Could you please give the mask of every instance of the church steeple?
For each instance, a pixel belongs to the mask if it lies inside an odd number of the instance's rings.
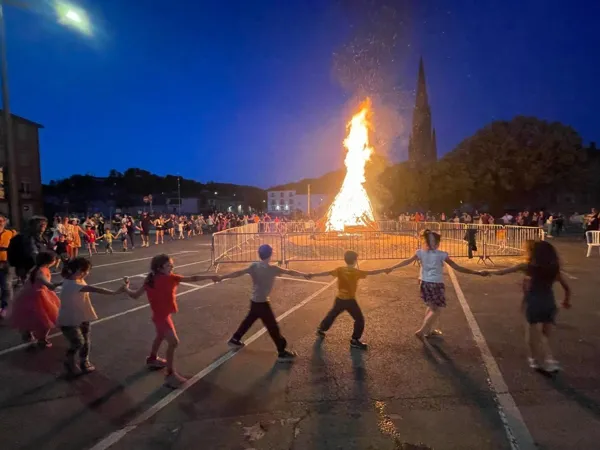
[[[409,141],[409,161],[415,165],[420,166],[433,162],[437,160],[437,148],[435,131],[432,127],[431,112],[428,98],[423,59],[421,56],[419,65],[415,104],[413,112],[413,120],[411,138]]]

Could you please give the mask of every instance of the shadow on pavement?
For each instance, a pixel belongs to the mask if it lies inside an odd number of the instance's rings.
[[[139,408],[125,392],[127,388],[150,373],[146,368],[128,376],[121,384],[104,376],[98,372],[79,377],[69,382],[71,396],[78,396],[84,405],[80,410],[56,423],[52,428],[22,448],[32,450],[42,448],[51,440],[62,433],[71,426],[87,412],[93,412],[109,423],[118,426],[123,426],[134,411]]]
[[[441,373],[447,377],[457,388],[463,398],[470,398],[477,405],[486,421],[494,428],[502,427],[501,421],[492,394],[487,390],[487,386],[481,386],[460,368],[456,364],[450,355],[449,356],[443,348],[445,344],[442,340],[435,338],[423,340],[423,351],[429,362]]]
[[[567,380],[563,378],[560,374],[554,375],[542,372],[541,374],[547,379],[549,385],[568,399],[574,402],[592,414],[597,418],[600,418],[600,403],[592,398],[589,397],[579,390],[576,389],[569,384]]]

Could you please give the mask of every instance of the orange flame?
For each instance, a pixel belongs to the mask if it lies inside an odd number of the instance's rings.
[[[327,214],[326,231],[344,231],[345,226],[366,226],[368,222],[374,221],[374,216],[372,206],[366,191],[363,185],[365,181],[365,166],[374,150],[369,145],[369,125],[367,119],[370,109],[370,102],[368,98],[361,106],[360,110],[347,125],[348,135],[344,141],[344,145],[348,151],[345,160],[347,172],[341,188],[334,201],[330,207]]]

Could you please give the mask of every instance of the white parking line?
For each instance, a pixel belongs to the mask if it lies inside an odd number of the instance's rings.
[[[302,278],[283,277],[279,277],[276,279],[283,280],[294,281],[299,282],[310,283],[322,285],[326,285],[330,283],[326,282],[318,281],[304,279]]]
[[[115,279],[103,281],[102,282],[94,283],[92,284],[95,286],[112,283],[115,282],[120,281],[126,276],[130,278],[133,278],[147,275],[148,272],[144,272],[139,274],[133,275],[124,275],[121,277]],[[175,269],[180,268],[186,267],[211,261],[210,259],[205,259],[207,260],[203,260],[186,264],[175,266]]]
[[[93,446],[90,450],[106,450],[118,442],[129,433],[163,409],[184,393],[195,384],[235,356],[239,351],[231,350],[197,373],[184,384],[180,389],[172,391],[148,409],[136,417],[123,428],[110,434]],[[305,305],[333,285],[338,280],[333,280],[314,293],[279,316],[276,320],[279,322],[291,314]],[[262,328],[245,341],[246,347],[255,341],[266,332],[266,328]]]
[[[568,278],[572,280],[577,280],[578,278],[574,276],[563,270],[561,272]]]
[[[149,307],[148,303],[144,304],[109,316],[106,316],[101,318],[91,323],[94,325],[111,320],[136,311]],[[0,356],[19,350],[29,347],[30,343],[25,343],[16,346],[5,349],[0,351]],[[184,292],[178,293],[175,297],[179,297],[205,288],[216,284],[211,282],[203,285],[198,286],[194,286],[194,288]],[[62,335],[61,331],[48,336],[49,339]]]
[[[154,256],[150,257],[147,257],[135,259],[120,261],[104,264],[97,265],[93,265],[93,269],[97,269],[103,267],[111,266],[129,263],[133,262],[137,262],[152,259],[153,257]],[[181,251],[179,252],[173,253],[171,254],[172,256],[184,254],[189,253],[194,253],[196,252],[188,251]],[[59,275],[58,273],[53,273],[52,276]]]
[[[149,306],[149,304],[144,304],[109,316],[103,317],[91,323],[96,324],[101,323],[145,308]],[[0,356],[28,347],[30,343],[25,343],[19,345],[0,350]],[[200,286],[192,285],[193,289],[177,294],[178,297],[213,285],[215,283],[209,283]],[[122,277],[116,279],[92,284],[96,286],[123,280]],[[175,268],[180,268],[209,261],[211,260],[204,260],[202,261],[196,262],[178,266]],[[48,336],[48,338],[55,338],[63,333],[58,332]],[[141,274],[128,276],[130,278],[144,276],[147,274],[145,273]]]
[[[499,368],[497,363],[492,354],[473,314],[469,306],[453,269],[448,266],[448,271],[456,294],[474,338],[476,344],[480,351],[489,379],[489,385],[491,389],[497,405],[498,411],[512,450],[533,450],[537,448],[532,436],[511,394]]]

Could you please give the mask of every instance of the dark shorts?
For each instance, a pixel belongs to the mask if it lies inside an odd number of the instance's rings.
[[[148,237],[150,233],[150,231],[145,229],[142,229],[141,233],[143,237]]]
[[[544,323],[554,323],[557,312],[557,309],[553,293],[550,290],[545,292],[528,292],[524,298],[524,308],[526,319],[529,324]]]
[[[420,291],[421,297],[425,304],[429,307],[446,307],[445,291],[445,287],[444,283],[436,283],[430,282],[420,281]]]

